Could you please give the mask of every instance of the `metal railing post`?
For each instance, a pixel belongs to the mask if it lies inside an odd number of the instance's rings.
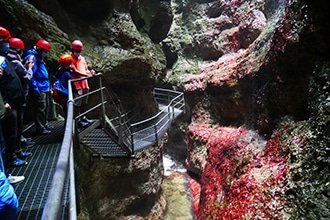
[[[131,129],[130,127],[131,132],[131,136],[132,150],[131,148],[132,152],[132,156],[134,153],[134,133]]]
[[[154,133],[155,131],[155,137],[156,145],[158,145],[158,136],[157,125],[154,125],[154,131],[155,129]]]
[[[123,135],[122,129],[123,130],[122,116],[120,113],[119,120],[119,132],[118,130],[119,144],[122,145],[123,143],[123,136],[122,138]]]
[[[74,163],[74,158],[73,147],[71,147],[70,152],[70,159],[69,170],[70,184],[69,189],[70,193],[70,203],[69,216],[70,220],[77,220],[77,207],[76,188],[75,176]],[[70,145],[73,146],[73,144]]]
[[[104,128],[105,127],[106,119],[105,120],[106,116],[105,118],[106,111],[105,113],[105,107],[104,94],[103,89],[101,89],[100,93],[100,97],[102,105],[102,113],[101,118],[102,116],[102,122],[101,120],[102,125],[100,125]],[[103,87],[102,80],[102,74],[99,73],[98,75],[99,77],[99,88],[104,88]]]

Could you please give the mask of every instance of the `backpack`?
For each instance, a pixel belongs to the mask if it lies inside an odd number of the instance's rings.
[[[68,92],[67,88],[64,87],[60,79],[57,79],[54,83],[52,87],[53,97],[56,102],[63,106],[64,105],[66,105],[66,103],[68,100]]]

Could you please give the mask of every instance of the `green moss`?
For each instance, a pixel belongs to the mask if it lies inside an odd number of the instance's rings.
[[[186,59],[182,57],[180,57],[174,65],[172,69],[172,72],[169,72],[165,80],[166,82],[171,83],[176,85],[181,86],[183,85],[184,79],[183,77],[187,74],[199,74],[200,72],[198,65],[198,61],[195,59]]]
[[[68,51],[66,48],[67,48],[63,43],[59,43],[50,41],[51,47],[51,49],[49,53],[48,54],[47,59],[52,62],[57,63],[60,56],[64,53]],[[69,43],[68,45],[70,45]]]

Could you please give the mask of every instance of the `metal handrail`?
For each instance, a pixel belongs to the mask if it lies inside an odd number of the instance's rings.
[[[174,107],[179,103],[181,104],[177,109],[184,111],[184,107],[185,105],[183,95],[183,93],[181,92],[176,91],[172,90],[157,88],[155,88],[154,91],[158,91],[156,90],[167,92],[168,95],[166,97],[169,99],[164,99],[162,100],[167,100],[167,106],[170,107]],[[165,111],[163,110],[162,110],[155,115],[141,121],[131,124],[131,128],[134,127],[139,126],[143,124],[145,124],[155,119]],[[176,102],[175,105],[173,105],[174,101],[178,99],[179,101],[180,102]],[[171,97],[172,94],[178,94],[172,98]],[[152,92],[155,94],[162,94],[160,93]],[[156,100],[161,100],[156,98],[158,97],[155,97]],[[162,95],[164,95],[163,93]]]
[[[99,92],[101,97],[101,103],[84,112],[79,115],[74,117],[74,101],[87,96],[87,95],[82,95],[78,97],[74,98],[73,93],[72,84],[75,82],[88,79],[94,77],[100,77],[104,76],[100,73],[93,76],[91,76],[78,79],[69,80],[68,86],[68,90],[69,96],[67,103],[67,116],[65,128],[64,137],[62,141],[61,149],[52,181],[47,199],[42,215],[42,220],[49,220],[60,219],[61,209],[66,178],[69,178],[69,194],[70,198],[69,219],[72,220],[76,220],[77,218],[76,195],[74,169],[73,147],[74,143],[74,136],[76,132],[75,127],[75,120],[80,117],[85,115],[94,110],[101,107],[103,120],[101,121],[105,122],[105,106],[106,102],[104,101],[103,92],[106,89],[102,85],[101,81],[98,89],[91,91],[88,95],[90,95]]]
[[[112,96],[108,90],[103,87],[100,79],[99,88],[91,92],[90,94],[100,92],[100,103],[83,113],[74,117],[74,101],[82,97],[82,96],[74,98],[73,95],[72,83],[77,81],[91,78],[93,76],[75,80],[70,80],[68,84],[69,98],[67,104],[67,117],[64,136],[58,161],[57,161],[55,173],[53,177],[48,196],[42,215],[42,220],[49,220],[60,219],[61,208],[66,178],[69,178],[70,182],[69,192],[70,198],[69,220],[76,220],[77,218],[76,195],[74,169],[73,147],[74,143],[74,136],[76,132],[75,124],[75,120],[80,117],[89,113],[97,108],[102,108],[102,122],[104,127],[106,114],[105,109],[105,105],[109,104],[104,97],[104,91],[108,92],[108,95],[111,99],[116,98],[114,92]],[[112,100],[112,104],[115,104],[117,108],[116,110],[118,115],[114,116],[110,120],[115,123],[117,134],[124,137],[119,137],[119,142],[124,141],[121,139],[130,140],[131,153],[134,154],[134,135],[137,136],[147,129],[151,129],[155,132],[150,135],[144,137],[139,140],[153,139],[155,143],[158,143],[158,139],[161,131],[163,131],[173,119],[175,114],[175,109],[182,111],[184,111],[185,105],[183,94],[184,93],[166,89],[155,88],[153,92],[156,100],[160,101],[165,107],[155,115],[149,118],[133,124],[130,124],[130,119],[127,117],[128,113],[121,113],[121,108],[118,107],[119,100]],[[132,132],[133,130],[142,125],[146,127],[138,131]],[[148,127],[148,123],[157,119],[157,122]],[[102,74],[98,74],[96,76],[102,76]]]
[[[42,220],[49,220],[60,219],[61,207],[63,196],[65,181],[67,177],[69,166],[70,190],[70,203],[69,220],[76,220],[77,218],[76,198],[75,189],[75,183],[73,162],[73,137],[72,135],[74,130],[73,125],[74,127],[73,118],[74,100],[73,99],[71,83],[69,83],[69,98],[67,104],[67,117],[65,129],[64,136],[62,143],[61,149],[58,160],[56,165],[56,169],[53,177],[48,196],[42,215]]]
[[[153,93],[156,100],[160,101],[164,104],[164,108],[160,110],[157,114],[141,121],[134,123],[130,125],[132,145],[133,153],[135,150],[133,146],[139,142],[150,140],[149,142],[152,144],[158,144],[158,140],[161,132],[164,128],[170,124],[175,117],[175,109],[184,112],[185,110],[185,104],[183,92],[160,88],[154,88]],[[134,142],[135,138],[133,137],[141,136],[146,133],[150,133],[150,135],[144,135],[143,138],[138,138],[138,141]],[[155,132],[145,132],[153,130]],[[156,123],[152,123],[153,121],[157,121]],[[159,127],[162,123],[164,125]],[[141,127],[144,129],[139,129]]]

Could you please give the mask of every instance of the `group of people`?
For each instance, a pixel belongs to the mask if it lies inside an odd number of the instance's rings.
[[[83,47],[81,40],[74,40],[71,45],[71,53],[61,55],[58,60],[60,67],[55,74],[56,80],[52,86],[49,78],[49,74],[46,66],[45,59],[51,48],[51,44],[47,41],[43,39],[38,40],[34,47],[24,53],[24,43],[20,38],[12,37],[9,31],[5,28],[0,26],[0,126],[0,137],[2,136],[5,143],[1,150],[0,159],[0,216],[4,216],[8,214],[8,219],[14,218],[18,208],[17,198],[11,185],[20,182],[24,180],[24,176],[13,176],[8,173],[8,167],[20,167],[28,164],[26,158],[32,155],[31,152],[23,150],[23,144],[27,144],[31,148],[34,143],[32,139],[23,137],[23,120],[24,110],[27,104],[27,97],[30,96],[35,112],[35,125],[36,133],[40,135],[45,135],[50,134],[53,128],[47,121],[50,96],[53,93],[54,100],[58,102],[63,108],[66,114],[66,102],[68,98],[68,80],[80,78],[96,74],[94,70],[89,70],[86,60],[81,54]],[[88,93],[89,89],[87,80],[82,80],[74,83],[73,90],[78,95],[82,95]],[[75,113],[78,115],[85,110],[88,99],[88,95],[84,97],[75,103]],[[84,127],[93,122],[85,117],[81,117],[78,122],[78,126]]]

